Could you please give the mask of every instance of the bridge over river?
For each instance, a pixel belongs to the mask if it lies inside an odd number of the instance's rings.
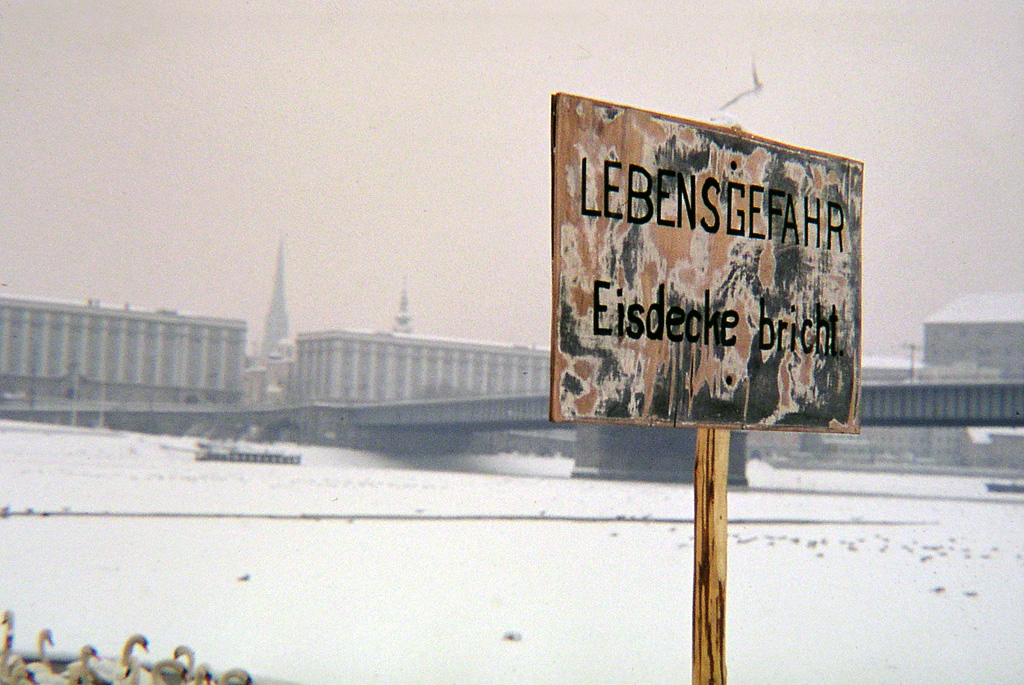
[[[1024,426],[1024,383],[928,384],[882,384],[863,385],[861,407],[862,424],[869,426]],[[456,426],[471,425],[483,428],[531,428],[548,427],[548,395],[462,399],[446,399],[412,402],[350,406],[344,408],[350,423],[362,426]]]
[[[349,447],[424,458],[439,454],[526,449],[574,454],[578,464],[592,462],[596,471],[615,471],[606,464],[645,460],[652,468],[678,474],[682,455],[693,455],[694,430],[652,429],[634,427],[552,424],[547,420],[548,400],[546,395],[458,398],[371,404],[340,404],[318,403],[260,409],[233,405],[164,405],[149,403],[119,404],[94,401],[7,401],[0,406],[0,417],[68,424],[93,425],[155,433],[246,436]],[[863,426],[923,427],[1024,426],[1024,382],[864,384],[860,399]],[[743,432],[734,436],[734,469],[739,479],[744,457]]]

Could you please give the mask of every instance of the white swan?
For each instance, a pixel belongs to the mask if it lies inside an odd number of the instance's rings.
[[[213,682],[211,669],[207,663],[201,663],[196,668],[193,675],[192,685],[209,685]]]
[[[124,642],[119,660],[115,661],[109,658],[99,659],[94,668],[95,673],[104,681],[116,685],[140,685],[144,681],[148,683],[148,675],[140,665],[132,653],[136,646],[148,652],[148,640],[140,634],[133,634]]]
[[[154,664],[151,671],[154,685],[186,685],[187,681],[186,667],[175,658],[173,659],[163,659]]]
[[[4,629],[3,642],[0,646],[0,683],[6,682],[10,673],[11,665],[9,661],[13,644],[14,617],[11,611],[5,610],[2,615],[0,622]]]
[[[99,685],[103,682],[99,676],[93,668],[89,666],[89,659],[94,659],[98,660],[98,654],[95,648],[90,645],[84,645],[80,651],[80,656],[78,661],[72,662],[64,672],[63,677],[68,685]]]
[[[233,668],[221,674],[217,681],[217,685],[252,685],[253,681],[248,672],[240,668]]]
[[[34,672],[38,670],[49,673],[53,673],[53,668],[46,651],[46,645],[54,646],[52,632],[49,628],[44,628],[37,634],[37,648],[39,656],[39,660],[28,665],[30,671]]]
[[[193,650],[187,646],[183,645],[180,645],[174,649],[173,655],[174,659],[178,659],[185,658],[186,679],[192,679],[195,666],[195,655]]]
[[[151,682],[150,674],[140,664],[133,654],[134,647],[139,647],[144,651],[148,652],[148,641],[146,637],[137,633],[128,637],[122,648],[120,660],[117,665],[112,681],[118,685],[138,685]]]
[[[40,631],[37,637],[37,646],[40,660],[27,664],[27,669],[32,675],[37,685],[62,685],[67,682],[63,677],[55,673],[51,662],[46,650],[46,645],[54,646],[51,630],[47,628]]]
[[[28,670],[24,661],[20,656],[16,655],[10,660],[8,674],[2,682],[12,685],[36,685],[36,682]]]

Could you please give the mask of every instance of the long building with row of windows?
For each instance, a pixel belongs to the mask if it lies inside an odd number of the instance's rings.
[[[258,382],[247,384],[247,396],[257,404],[325,402],[339,403],[394,402],[440,398],[523,395],[547,392],[549,380],[548,351],[529,347],[442,339],[413,334],[407,293],[404,286],[391,332],[365,332],[340,330],[300,333],[292,346],[287,339],[287,325],[274,322],[286,322],[282,254],[279,250],[277,273],[266,328],[277,332],[264,341],[264,351],[260,363],[252,368]]]
[[[229,403],[274,404],[316,402],[380,402],[452,397],[517,395],[547,392],[549,356],[545,350],[518,346],[438,339],[412,334],[405,293],[393,332],[379,333],[332,331],[299,334],[294,345],[285,338],[266,345],[259,358],[246,362],[247,327],[244,321],[128,307],[114,307],[91,300],[81,304],[25,297],[0,297],[0,402],[27,402],[91,400],[112,403]],[[284,296],[274,299],[280,308]]]
[[[178,314],[169,310],[142,310],[128,306],[112,307],[91,299],[84,304],[19,297],[0,297],[0,398],[5,400],[78,399],[105,400],[109,402],[234,403],[241,400],[241,381],[246,339],[246,323],[240,320]]]
[[[348,330],[298,334],[296,342],[296,364],[293,386],[294,395],[303,400],[338,402],[383,402],[437,398],[536,394],[547,392],[549,380],[549,353],[545,350],[526,347],[439,339],[403,333],[363,333]]]

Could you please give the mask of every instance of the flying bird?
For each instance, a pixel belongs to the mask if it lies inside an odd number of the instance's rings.
[[[758,76],[756,69],[756,64],[752,59],[752,69],[753,87],[740,93],[731,99],[719,108],[721,110],[725,110],[727,109],[748,95],[757,95],[763,89],[763,85]]]

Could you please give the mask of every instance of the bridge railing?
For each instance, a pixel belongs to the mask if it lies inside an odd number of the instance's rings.
[[[1024,383],[985,382],[968,384],[934,383],[909,383],[886,385],[865,385],[862,389],[861,408],[862,422],[866,425],[880,425],[1013,426],[1024,426]]]

